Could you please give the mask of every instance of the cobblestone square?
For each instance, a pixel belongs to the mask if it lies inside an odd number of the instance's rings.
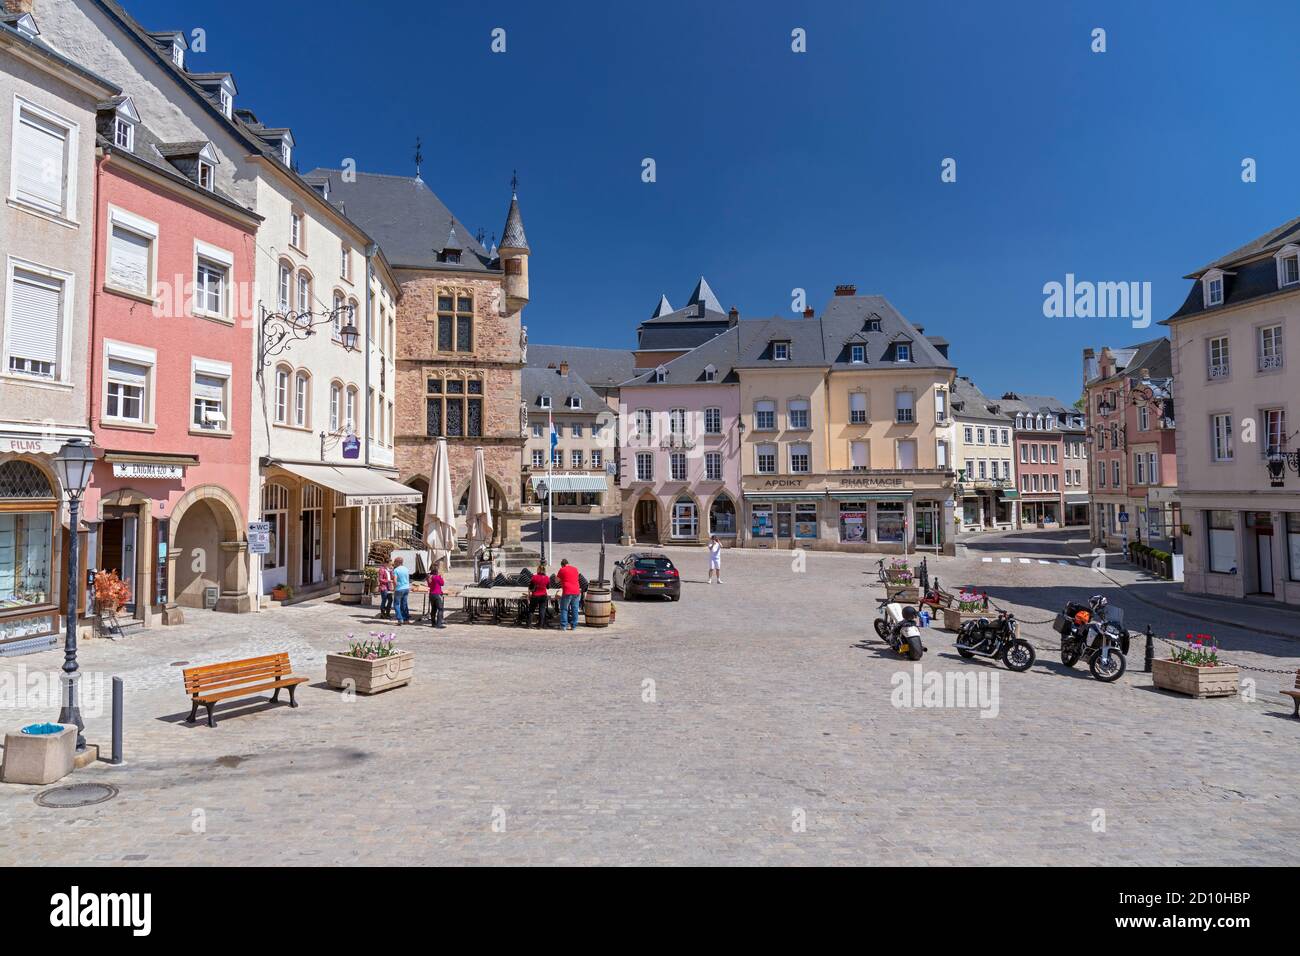
[[[444,631],[414,626],[398,630],[399,644],[416,651],[415,680],[408,688],[351,700],[324,685],[325,654],[374,626],[368,610],[321,601],[244,616],[195,613],[187,624],[81,645],[85,690],[118,674],[126,683],[126,764],[99,763],[63,781],[113,783],[118,797],[84,809],[46,809],[32,801],[41,788],[0,784],[0,864],[189,865],[235,860],[274,864],[1282,864],[1300,832],[1296,751],[1300,725],[1276,690],[1294,682],[1285,675],[1253,673],[1257,699],[1192,700],[1153,690],[1136,641],[1127,675],[1111,686],[1061,666],[1049,624],[1026,624],[1039,660],[1027,674],[956,656],[949,633],[930,628],[922,672],[976,673],[995,706],[894,706],[894,685],[913,669],[870,636],[877,596],[874,558],[811,552],[799,573],[789,552],[727,552],[720,586],[707,584],[703,550],[667,549],[684,574],[681,603],[618,602],[616,626],[573,633],[454,623]],[[1152,623],[1157,633],[1213,632],[1228,658],[1252,668],[1300,667],[1297,644],[1284,636],[1209,623],[1141,601],[1132,571],[1092,571],[1058,534],[977,538],[966,557],[929,559],[930,572],[948,585],[975,584],[1028,621],[1048,620],[1067,599],[1101,591],[1126,610],[1131,630]],[[295,710],[258,701],[219,707],[219,726],[189,725],[179,662],[212,662],[288,650],[296,671],[309,677]],[[0,660],[0,676],[21,687],[33,670],[55,672],[61,652]],[[6,729],[57,715],[57,708],[9,698],[3,711]],[[88,699],[87,738],[108,751],[111,714]],[[559,552],[594,577],[596,547],[566,544]]]

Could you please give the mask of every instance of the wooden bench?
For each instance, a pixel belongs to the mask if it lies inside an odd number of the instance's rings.
[[[221,700],[252,696],[262,691],[273,690],[272,703],[278,703],[281,688],[289,688],[289,706],[296,708],[295,694],[296,686],[307,681],[307,677],[293,676],[287,652],[273,655],[187,668],[183,672],[186,693],[192,697],[192,708],[187,722],[194,723],[200,703],[206,708],[208,725],[215,728],[213,708]]]
[[[1283,689],[1281,693],[1292,698],[1295,705],[1293,716],[1300,717],[1300,669],[1296,673],[1295,690],[1289,690]]]

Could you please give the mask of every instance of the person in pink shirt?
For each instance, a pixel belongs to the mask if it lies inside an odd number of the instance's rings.
[[[392,612],[394,596],[394,579],[390,562],[386,560],[379,565],[377,571],[377,588],[381,597],[381,606],[379,616],[383,619],[387,619]]]
[[[442,562],[438,562],[427,578],[426,583],[428,587],[431,601],[431,622],[433,627],[440,629],[445,628],[444,618],[445,602],[444,592],[445,580],[440,574]]]

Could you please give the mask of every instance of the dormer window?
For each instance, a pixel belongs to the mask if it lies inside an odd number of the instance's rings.
[[[1024,426],[1024,419],[1023,415],[1018,414],[1016,418],[1016,422],[1015,426],[1017,430],[1023,430]]]
[[[772,345],[772,356],[775,361],[785,361],[789,359],[790,345],[789,341],[775,341]]]
[[[869,318],[866,323],[866,332],[878,332],[882,331],[881,320],[878,318]]]
[[[706,382],[711,383],[716,381],[717,369],[713,364],[709,364],[704,368],[703,380]]]
[[[198,162],[197,173],[197,177],[198,185],[205,190],[212,191],[215,187],[215,166],[210,162],[201,158]]]
[[[184,61],[185,43],[183,37],[178,34],[173,40],[171,50],[171,58],[173,63],[179,68],[184,68]]]
[[[539,407],[543,409],[552,409],[552,401],[549,393],[543,393],[539,399]]]
[[[1208,308],[1224,304],[1224,273],[1220,270],[1211,270],[1204,275],[1202,279],[1204,294],[1204,306]]]
[[[1278,281],[1279,289],[1300,283],[1300,247],[1293,244],[1288,244],[1276,254]]]
[[[853,364],[861,364],[865,363],[866,354],[864,345],[855,345],[850,346],[850,359]]]
[[[567,406],[571,409],[582,409],[582,402],[581,397],[575,394],[570,396],[569,397],[566,402]]]
[[[662,383],[666,381],[666,370],[664,366],[658,366],[654,372],[653,381],[656,383]]]
[[[223,113],[227,118],[232,118],[233,114],[233,97],[227,90],[223,89],[219,92],[220,106]]]
[[[901,362],[910,362],[912,358],[910,345],[905,343],[900,343],[896,345],[896,361]]]
[[[280,155],[282,163],[286,166],[290,166],[292,150],[291,145],[286,141],[282,141],[280,145]]]
[[[119,115],[114,121],[114,144],[118,147],[127,151],[133,151],[134,129],[134,124]]]
[[[19,32],[30,38],[34,38],[39,36],[39,30],[31,14],[24,14],[13,24]]]

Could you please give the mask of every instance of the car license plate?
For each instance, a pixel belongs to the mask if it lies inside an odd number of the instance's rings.
[[[662,583],[649,583],[648,586],[652,588],[662,588],[666,586]]]

